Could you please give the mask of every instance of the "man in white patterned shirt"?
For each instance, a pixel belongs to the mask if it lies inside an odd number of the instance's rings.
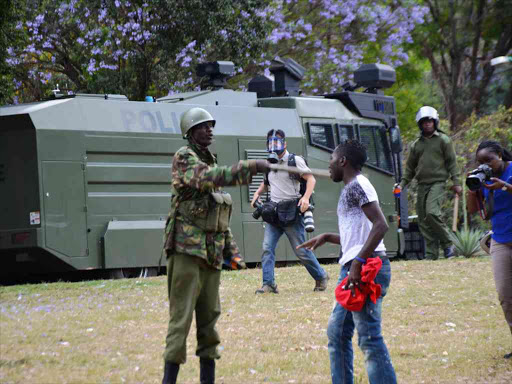
[[[390,262],[386,255],[383,238],[388,229],[388,225],[380,207],[377,194],[374,187],[366,177],[361,174],[361,170],[367,158],[366,149],[358,140],[347,140],[337,147],[331,157],[330,165],[331,179],[335,182],[343,181],[345,185],[341,192],[337,210],[339,226],[339,233],[327,233],[319,235],[299,246],[313,250],[327,242],[340,244],[342,253],[340,260],[341,268],[338,284],[348,275],[347,288],[355,295],[355,287],[361,285],[361,269],[369,257],[381,257],[382,267],[374,281],[381,286],[383,292],[375,304],[368,298],[361,311],[355,312],[349,311],[336,302],[330,317],[327,330],[332,384],[353,384],[353,359],[352,338],[356,328],[358,332],[359,345],[365,357],[365,362],[370,384],[395,384],[396,380],[395,372],[381,332],[382,301],[390,284],[391,276]]]

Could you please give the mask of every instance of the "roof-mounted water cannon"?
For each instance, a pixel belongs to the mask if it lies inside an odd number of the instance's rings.
[[[305,68],[292,59],[288,58],[284,60],[276,56],[270,68],[270,72],[274,74],[275,80],[274,87],[276,96],[298,96],[300,92],[299,86],[300,82],[304,76]]]
[[[383,64],[364,64],[354,72],[354,80],[358,86],[355,87],[364,87],[366,93],[380,94],[384,93],[380,89],[391,87],[396,81],[396,72],[391,66]]]
[[[335,93],[322,95],[326,98],[339,100],[351,111],[362,117],[380,120],[385,123],[387,128],[396,127],[397,123],[395,101],[393,97],[385,96],[381,89],[391,87],[396,81],[396,72],[392,67],[384,64],[364,64],[354,72],[354,82],[347,82],[342,85],[343,91]],[[362,87],[365,88],[364,92],[355,92],[355,90]]]
[[[254,92],[257,94],[257,98],[269,98],[273,96],[274,92],[274,82],[269,78],[263,75],[258,75],[251,79],[248,84],[248,92]]]
[[[208,77],[205,82],[205,87],[212,87],[216,89],[224,88],[227,82],[227,79],[234,74],[234,63],[230,61],[217,61],[213,62],[202,63],[198,64],[196,68],[196,75],[201,78]],[[202,81],[201,88],[204,88]]]

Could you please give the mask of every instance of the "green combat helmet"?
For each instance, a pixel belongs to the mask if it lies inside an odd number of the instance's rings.
[[[183,114],[181,118],[180,125],[183,137],[183,138],[187,138],[188,133],[190,129],[199,124],[204,122],[211,121],[213,122],[213,126],[215,126],[215,121],[210,113],[204,109],[199,107],[195,107],[188,110]]]

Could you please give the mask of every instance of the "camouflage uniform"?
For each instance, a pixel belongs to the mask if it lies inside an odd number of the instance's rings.
[[[190,329],[194,309],[196,314],[198,344],[196,354],[202,358],[212,359],[219,358],[217,347],[220,341],[215,325],[220,314],[219,285],[223,259],[232,259],[240,254],[230,229],[224,232],[205,232],[195,225],[190,217],[185,217],[179,210],[179,205],[185,201],[200,199],[224,186],[247,184],[251,182],[251,175],[256,173],[256,161],[242,161],[232,166],[217,166],[215,158],[208,149],[199,147],[190,142],[188,146],[181,147],[174,156],[172,167],[171,207],[165,233],[165,249],[167,256],[168,293],[170,306],[170,316],[164,361],[181,364],[186,362],[186,339]]]

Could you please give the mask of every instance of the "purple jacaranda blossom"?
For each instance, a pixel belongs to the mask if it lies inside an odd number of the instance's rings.
[[[76,8],[75,7],[78,0],[71,0],[71,2],[69,4],[68,9],[71,14],[74,14],[76,12]]]
[[[192,58],[188,56],[184,57],[181,63],[181,67],[189,67],[190,65],[191,60],[192,62]]]
[[[44,41],[42,46],[44,47],[42,48],[54,48],[50,41]]]
[[[104,61],[101,61],[99,65],[100,68],[107,69],[116,70],[118,68],[117,65],[106,64]]]
[[[83,46],[85,44],[85,40],[81,37],[77,38],[78,45],[79,44]]]
[[[100,9],[98,17],[98,20],[101,21],[106,17],[107,13],[107,9],[103,9],[105,8],[101,9]]]
[[[21,30],[23,27],[23,23],[20,21],[18,21],[15,26],[16,31],[17,30]]]
[[[122,5],[121,4],[119,0],[115,0],[114,3],[116,8],[118,8]]]
[[[45,16],[41,14],[39,15],[35,18],[35,23],[33,24],[39,26],[43,23],[44,19]]]
[[[97,70],[96,65],[96,60],[93,58],[91,58],[88,65],[87,70],[89,73],[90,74],[94,73]]]

